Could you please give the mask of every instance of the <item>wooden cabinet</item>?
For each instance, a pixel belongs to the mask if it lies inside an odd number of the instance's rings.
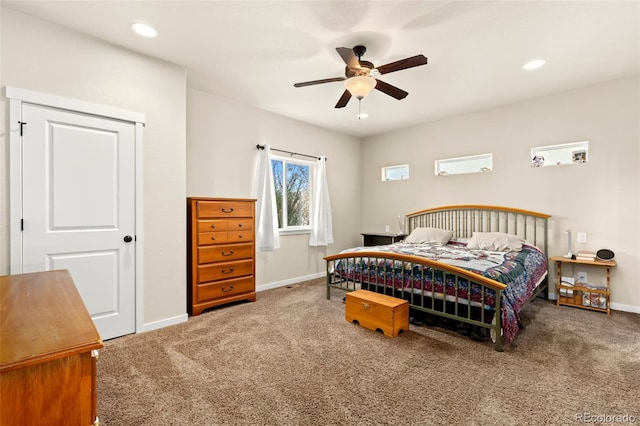
[[[385,245],[390,244],[401,241],[406,238],[407,235],[402,233],[402,234],[389,233],[383,232],[385,233],[362,233],[363,237],[363,246],[370,246]]]
[[[0,424],[4,426],[55,425],[97,425],[96,364],[97,350],[104,346],[68,271],[60,270],[0,277],[1,310],[0,325]]]
[[[246,300],[256,301],[255,282],[255,245],[254,241],[255,231],[255,199],[245,199],[190,197],[187,201],[188,227],[188,310],[191,315],[198,315],[206,309],[231,302]]]
[[[610,315],[610,268],[616,266],[615,260],[607,261],[585,261],[557,256],[551,257],[551,261],[555,262],[556,270],[557,305],[563,305],[604,312]],[[595,267],[606,268],[605,282],[605,286],[591,286],[586,283],[576,283],[573,285],[566,285],[562,284],[562,264],[569,264],[578,265],[586,267]]]
[[[387,336],[392,337],[396,337],[402,332],[407,332],[409,329],[409,301],[366,290],[357,290],[352,292],[347,292],[345,296],[345,320],[351,323],[356,323],[365,328],[376,331],[381,331]]]

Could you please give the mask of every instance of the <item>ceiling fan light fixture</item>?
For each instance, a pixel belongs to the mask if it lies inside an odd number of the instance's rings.
[[[367,96],[371,91],[376,86],[377,82],[374,78],[367,76],[355,76],[345,80],[344,83],[345,87],[351,94],[353,96],[360,100]]]

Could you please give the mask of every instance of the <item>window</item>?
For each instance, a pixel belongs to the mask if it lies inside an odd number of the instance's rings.
[[[445,159],[435,161],[435,176],[444,176],[457,174],[478,173],[491,171],[493,167],[492,162],[493,158],[491,153],[485,154],[462,157]]]
[[[310,226],[312,195],[312,178],[315,164],[311,162],[272,156],[272,166],[274,181],[278,219],[278,228],[282,231],[310,230]]]
[[[405,164],[406,165],[399,165],[386,167],[382,167],[381,179],[383,181],[404,180],[409,179],[409,166]]]
[[[588,141],[577,142],[532,148],[531,151],[532,167],[541,167],[582,163],[587,163],[588,145]]]

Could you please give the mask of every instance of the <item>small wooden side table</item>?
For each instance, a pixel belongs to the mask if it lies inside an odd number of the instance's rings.
[[[566,258],[561,256],[554,256],[549,259],[556,264],[556,272],[557,306],[561,305],[577,307],[596,311],[605,312],[610,316],[610,268],[617,266],[616,260],[606,261],[589,261]],[[577,283],[573,286],[561,284],[562,271],[561,273],[562,264],[576,264],[588,266],[602,267],[606,268],[606,287],[592,287],[585,283]],[[600,297],[605,297],[606,303],[604,308],[600,302]],[[585,294],[588,294],[588,303],[585,303],[586,299]],[[561,290],[565,290],[565,296],[561,295]]]
[[[363,241],[364,246],[370,246],[385,245],[390,244],[401,241],[408,235],[403,233],[397,233],[381,232],[379,233],[362,233],[364,242]]]

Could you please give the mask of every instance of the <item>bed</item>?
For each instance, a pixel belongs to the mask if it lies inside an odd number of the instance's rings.
[[[327,269],[327,299],[331,298],[331,288],[346,291],[365,289],[408,300],[411,310],[458,324],[481,329],[493,340],[495,350],[502,351],[502,345],[512,343],[520,327],[519,314],[525,305],[540,295],[548,296],[548,221],[550,215],[507,207],[476,205],[455,205],[428,209],[408,214],[405,221],[409,235],[403,241],[389,245],[370,247],[356,247],[325,257]]]

